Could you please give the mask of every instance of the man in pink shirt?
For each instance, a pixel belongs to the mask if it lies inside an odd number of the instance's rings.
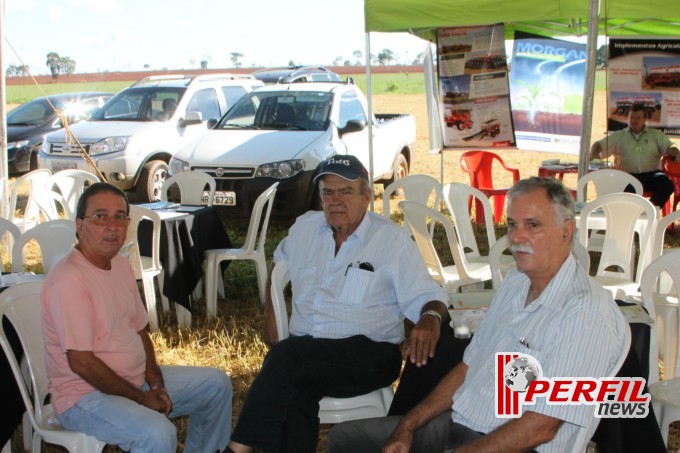
[[[127,259],[118,253],[125,240],[129,219],[129,205],[123,192],[108,183],[93,184],[81,197],[77,207],[76,228],[78,243],[72,251],[50,271],[42,290],[43,324],[47,370],[54,409],[60,422],[65,428],[80,431],[131,452],[174,452],[177,447],[176,429],[168,417],[190,415],[189,429],[185,445],[186,452],[215,452],[225,448],[230,439],[232,391],[231,381],[225,373],[217,369],[200,367],[159,366],[156,361],[153,345],[146,328],[148,321],[132,269]]]

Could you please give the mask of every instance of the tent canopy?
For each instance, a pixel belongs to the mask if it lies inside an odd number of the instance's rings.
[[[365,32],[410,32],[428,40],[434,40],[437,28],[446,27],[484,25],[502,22],[506,24],[506,38],[511,39],[515,29],[550,36],[585,36],[588,30],[589,0],[530,0],[503,2],[496,0],[461,1],[457,0],[365,0]],[[649,0],[643,1],[621,0],[601,0],[599,30],[601,35],[622,36],[630,35],[643,36],[676,36],[680,25],[680,2],[676,0]],[[666,19],[649,19],[654,17]]]

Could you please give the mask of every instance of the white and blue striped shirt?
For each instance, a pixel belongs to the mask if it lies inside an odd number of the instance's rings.
[[[274,255],[275,261],[283,260],[289,267],[292,282],[293,302],[290,324],[290,334],[335,339],[363,335],[375,341],[398,343],[404,339],[404,317],[417,323],[423,305],[432,300],[447,301],[447,296],[430,276],[415,243],[398,225],[374,213],[367,212],[359,226],[341,246],[336,256],[333,233],[322,212],[309,212],[297,219],[286,238],[280,243]],[[359,268],[359,263],[369,263],[373,271]]]
[[[551,282],[537,299],[525,307],[530,281],[526,275],[516,270],[509,272],[494,298],[489,311],[464,354],[464,361],[469,368],[463,384],[453,396],[453,420],[474,430],[487,433],[506,423],[507,419],[494,417],[495,379],[495,352],[515,352],[533,355],[541,365],[544,377],[607,377],[618,358],[623,347],[625,320],[610,293],[589,277],[570,254]],[[571,406],[546,404],[546,398],[539,397],[534,406],[524,406],[523,411],[529,410],[563,420],[563,424],[553,440],[535,449],[540,452],[560,452],[569,451],[575,435],[580,426],[587,426],[594,416],[594,405]]]

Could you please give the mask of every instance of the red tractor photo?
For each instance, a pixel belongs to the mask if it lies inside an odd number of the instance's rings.
[[[458,130],[470,129],[474,124],[471,117],[471,110],[456,110],[452,109],[447,117],[443,118],[447,126],[450,127],[456,126]]]
[[[481,129],[476,133],[470,136],[462,138],[467,141],[474,139],[483,139],[490,135],[493,138],[500,134],[500,123],[496,119],[492,119],[485,122]]]

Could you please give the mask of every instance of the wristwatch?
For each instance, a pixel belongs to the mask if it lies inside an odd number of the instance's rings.
[[[441,314],[435,310],[428,310],[422,313],[421,314],[421,318],[424,316],[429,315],[437,317],[441,326],[443,319]]]

